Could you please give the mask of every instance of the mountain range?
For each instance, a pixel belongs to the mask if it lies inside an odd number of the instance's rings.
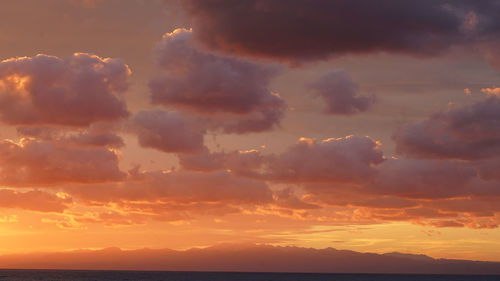
[[[157,270],[180,271],[227,271],[250,272],[303,272],[326,273],[384,273],[447,274],[500,274],[500,262],[492,262],[448,259],[436,259],[423,255],[417,255],[397,253],[375,254],[329,248],[321,249],[248,244],[224,244],[206,248],[197,248],[181,251],[166,249],[152,249],[122,250],[118,248],[108,248],[100,250],[79,250],[66,252],[19,254],[0,255],[0,268],[37,269],[73,269],[112,270]]]

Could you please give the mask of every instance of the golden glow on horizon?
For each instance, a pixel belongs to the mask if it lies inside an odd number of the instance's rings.
[[[149,222],[147,227],[143,225],[112,227],[101,226],[97,224],[88,224],[84,229],[71,224],[73,219],[62,219],[45,215],[40,220],[40,216],[21,212],[22,220],[28,219],[32,223],[29,227],[19,222],[16,216],[4,216],[0,223],[0,254],[52,251],[66,251],[70,249],[98,249],[112,247],[119,247],[126,249],[155,248],[153,249],[168,248],[178,250],[215,245],[225,241],[229,243],[259,243],[286,246],[292,245],[300,247],[323,248],[331,247],[336,249],[378,253],[399,252],[415,254],[426,254],[435,258],[449,258],[500,261],[500,243],[497,239],[500,235],[500,229],[489,229],[479,230],[459,228],[445,228],[425,227],[407,223],[390,223],[386,224],[331,226],[315,225],[308,227],[290,225],[284,228],[266,229],[265,226],[272,221],[250,222],[238,215],[233,215],[223,220],[212,221],[206,220],[172,222],[167,224],[156,222]],[[248,225],[255,224],[254,228],[242,228],[242,223]],[[142,237],[140,241],[135,238]]]

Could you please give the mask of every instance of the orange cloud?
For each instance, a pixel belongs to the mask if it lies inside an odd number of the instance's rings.
[[[244,208],[252,209],[257,206],[269,204],[273,202],[272,192],[264,182],[235,177],[230,173],[220,171],[211,173],[165,172],[158,171],[131,174],[129,180],[120,183],[79,186],[67,186],[63,189],[81,203],[91,206],[96,205],[111,207],[114,211],[100,215],[94,221],[104,221],[108,218],[113,220],[117,219],[118,211],[122,212],[119,217],[126,218],[130,216],[137,218],[142,217],[160,220],[168,220],[191,219],[195,215],[223,215],[228,213],[241,212]]]
[[[25,191],[19,191],[8,189],[0,189],[0,208],[17,208],[41,212],[61,212],[69,208],[72,202],[72,198],[63,198],[51,193],[49,193],[37,190]]]

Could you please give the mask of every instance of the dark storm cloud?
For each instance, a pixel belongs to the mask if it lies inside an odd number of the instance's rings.
[[[498,35],[500,5],[494,1],[452,1],[434,0],[412,1],[385,0],[373,1],[351,0],[320,0],[316,1],[296,0],[247,0],[235,1],[213,0],[187,0],[182,2],[185,9],[193,19],[192,25],[195,38],[211,49],[242,55],[248,55],[294,62],[322,59],[332,56],[353,53],[388,52],[409,54],[419,56],[437,55],[454,45],[475,41],[489,40]]]

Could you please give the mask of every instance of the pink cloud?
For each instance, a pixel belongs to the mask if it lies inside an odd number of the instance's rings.
[[[239,151],[227,153],[218,153],[189,156],[182,156],[179,161],[184,168],[205,171],[220,169],[230,169],[236,174],[268,180],[298,182],[338,182],[361,181],[373,176],[375,171],[373,166],[382,162],[384,159],[378,143],[368,137],[349,136],[344,138],[330,139],[319,141],[312,139],[302,138],[294,145],[288,148],[285,152],[278,154],[261,155],[259,151]]]
[[[82,127],[100,121],[111,121],[127,117],[128,113],[125,102],[121,95],[127,88],[127,78],[131,72],[127,65],[120,59],[101,58],[96,56],[83,53],[77,53],[63,59],[54,56],[40,55],[33,57],[23,57],[13,58],[0,62],[0,120],[8,124],[17,125],[62,125]]]
[[[270,156],[267,161],[267,174],[269,178],[279,180],[305,182],[344,182],[365,180],[373,176],[374,172],[372,166],[380,163],[384,160],[382,151],[379,149],[379,145],[375,141],[368,137],[349,136],[344,138],[328,139],[321,141],[302,138],[293,146],[288,149],[283,153],[278,155]]]
[[[422,158],[440,158],[471,159],[490,158],[500,153],[500,112],[500,96],[491,94],[485,97],[481,100],[470,104],[462,105],[450,105],[444,110],[435,113],[423,120],[407,124],[398,130],[394,136],[397,146],[397,151],[405,155]]]
[[[139,201],[157,201],[159,200],[192,203],[197,202],[218,202],[250,204],[253,203],[263,203],[268,202],[272,199],[270,190],[265,183],[249,179],[235,177],[231,173],[220,171],[209,173],[175,172],[146,172],[138,174],[133,177],[128,181],[120,183],[106,185],[107,189],[97,185],[84,188],[68,188],[67,190],[79,197],[87,200],[99,202],[113,202],[118,200]]]
[[[35,138],[42,141],[57,142],[63,142],[67,145],[82,147],[101,147],[118,148],[124,146],[124,142],[122,138],[113,131],[117,130],[107,125],[96,123],[87,128],[72,128],[50,127],[26,126],[16,127],[17,132],[21,137]]]
[[[269,90],[270,79],[278,74],[276,68],[234,58],[223,57],[208,53],[197,47],[191,40],[192,31],[184,29],[178,29],[173,32],[165,34],[161,42],[157,45],[156,54],[158,64],[166,74],[150,81],[149,85],[152,95],[152,103],[182,110],[186,110],[193,114],[203,117],[209,128],[216,129],[220,128],[226,132],[233,133],[255,132],[268,130],[278,124],[285,108],[285,104],[280,97]]]
[[[0,167],[2,174],[0,177],[0,182],[6,185],[19,186],[36,186],[51,185],[63,183],[86,183],[115,181],[124,179],[125,174],[118,169],[118,156],[112,151],[100,148],[90,149],[68,147],[61,143],[44,142],[28,139],[23,139],[20,143],[16,143],[9,141],[2,141],[0,144]]]
[[[219,170],[228,169],[238,175],[251,175],[258,177],[258,171],[264,163],[266,157],[260,153],[262,152],[256,150],[224,152],[209,152],[206,147],[203,152],[203,153],[191,155],[179,155],[179,160],[181,165],[184,169],[197,171],[208,172]]]
[[[136,134],[141,146],[153,148],[166,152],[189,153],[201,152],[204,147],[203,143],[204,129],[197,124],[177,112],[169,112],[161,110],[141,110],[134,116],[130,122],[130,130]]]
[[[442,198],[468,195],[471,191],[469,185],[477,183],[476,170],[470,164],[453,161],[444,160],[402,159],[388,159],[378,167],[377,179],[373,187],[373,192],[378,193],[409,198]]]
[[[102,133],[88,132],[79,133],[74,135],[69,136],[65,141],[69,143],[74,143],[80,146],[85,147],[105,147],[118,148],[124,146],[123,140],[120,136],[113,133]]]
[[[328,114],[336,114],[347,115],[367,111],[375,101],[375,96],[365,96],[359,95],[359,86],[348,74],[348,73],[342,70],[333,70],[325,73],[316,81],[309,85],[316,93],[320,97],[323,99],[326,105],[325,112]]]
[[[169,172],[154,171],[150,172],[132,173],[127,181],[118,183],[96,184],[84,186],[65,186],[64,191],[83,204],[91,206],[107,206],[111,203],[120,210],[124,211],[127,215],[121,219],[131,218],[135,221],[142,221],[149,218],[160,220],[181,220],[192,219],[196,216],[205,215],[221,216],[230,213],[240,212],[244,209],[252,210],[259,206],[267,205],[273,202],[272,192],[264,182],[237,177],[227,172],[219,171],[211,173]],[[106,215],[91,219],[96,222],[116,223],[116,214],[108,218]],[[86,220],[85,216],[78,219]]]
[[[499,181],[500,183],[500,157],[495,157],[497,158],[485,159],[474,162],[474,164],[476,167],[478,171],[478,175],[482,178],[486,180],[492,180]]]

